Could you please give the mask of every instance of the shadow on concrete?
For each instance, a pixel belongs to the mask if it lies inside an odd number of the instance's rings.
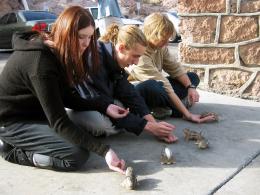
[[[209,93],[204,92],[203,96],[207,98],[193,108],[191,112],[198,113],[206,111],[214,111],[220,115],[220,120],[218,123],[196,124],[180,119],[171,118],[165,119],[176,126],[175,134],[179,137],[178,143],[168,145],[176,159],[177,163],[169,166],[160,164],[160,156],[164,143],[159,141],[149,134],[144,131],[139,137],[129,133],[124,133],[106,138],[100,138],[100,140],[110,145],[118,154],[122,158],[126,160],[127,165],[133,167],[138,177],[139,184],[136,191],[132,192],[127,191],[119,185],[123,180],[124,176],[109,170],[103,158],[92,153],[89,160],[82,169],[76,172],[63,173],[29,167],[24,167],[1,161],[1,175],[2,177],[0,185],[4,194],[16,194],[22,192],[42,194],[74,194],[78,192],[83,192],[79,194],[122,194],[127,193],[136,194],[140,193],[145,194],[171,194],[174,192],[177,194],[207,194],[221,184],[249,159],[260,150],[260,104],[236,99]],[[182,130],[188,128],[198,131],[203,131],[204,136],[210,141],[210,147],[208,150],[199,150],[193,142],[185,142]],[[246,179],[243,178],[244,190],[249,182],[256,183],[258,176],[256,170],[260,167],[259,160],[252,166],[248,166],[247,169],[250,173],[246,174]],[[241,192],[238,188],[232,192]],[[23,188],[29,183],[27,189]],[[253,192],[260,191],[256,188]],[[213,95],[215,99],[210,99]]]
[[[144,131],[140,136],[136,136],[129,133],[125,133],[105,138],[99,139],[108,144],[118,153],[121,158],[125,159],[128,165],[133,167],[139,175],[149,175],[160,171],[165,168],[188,167],[207,167],[221,168],[236,167],[260,149],[260,107],[242,106],[235,105],[213,104],[201,103],[193,108],[192,112],[197,113],[201,113],[205,111],[213,111],[219,114],[221,120],[217,123],[197,124],[180,119],[168,118],[166,121],[176,126],[175,135],[179,136],[179,141],[174,144],[168,144],[168,146],[172,151],[177,161],[176,164],[167,166],[160,164],[160,156],[164,143],[159,141],[149,134]],[[209,140],[210,148],[206,150],[199,150],[192,141],[188,142],[185,141],[182,130],[185,128],[189,128],[196,131],[202,131],[204,136]],[[86,166],[89,172],[102,172],[107,169],[103,159],[93,154]]]
[[[149,178],[150,179],[143,179],[138,181],[138,186],[136,190],[139,191],[151,191],[155,192],[162,191],[156,188],[158,188],[158,184],[162,182],[162,181],[157,179],[153,179]]]

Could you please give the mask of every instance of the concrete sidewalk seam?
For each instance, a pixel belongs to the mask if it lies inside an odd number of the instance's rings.
[[[260,155],[260,150],[258,151],[249,158],[241,165],[239,166],[237,170],[228,177],[222,182],[214,188],[207,194],[209,195],[213,195],[215,193],[227,183],[232,179],[251,163],[252,163],[253,160]]]

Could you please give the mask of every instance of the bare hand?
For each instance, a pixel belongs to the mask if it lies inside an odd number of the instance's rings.
[[[123,159],[119,159],[115,152],[111,149],[109,149],[109,150],[106,154],[105,159],[108,166],[111,170],[124,174],[125,174],[125,161]]]
[[[143,117],[143,118],[148,121],[152,122],[156,122],[155,118],[150,114],[148,114]]]
[[[169,134],[167,137],[159,137],[160,140],[162,140],[167,143],[173,143],[178,141],[178,137],[174,136],[176,135]]]
[[[107,107],[106,114],[109,116],[115,119],[122,118],[123,118],[128,115],[129,111],[129,109],[125,109],[121,107],[114,104],[111,104]]]
[[[175,128],[175,126],[163,121],[161,122],[150,122],[148,121],[145,127],[145,131],[146,130],[150,132],[154,135],[160,138],[165,137],[169,137],[169,134],[170,136],[172,132]]]
[[[199,95],[196,89],[190,88],[188,90],[188,100],[191,106],[192,106],[197,102],[199,102]]]
[[[189,113],[191,114],[187,117],[184,117],[185,119],[193,122],[199,123],[210,122],[215,120],[215,116],[213,115],[209,115],[205,117],[202,118],[201,115]]]

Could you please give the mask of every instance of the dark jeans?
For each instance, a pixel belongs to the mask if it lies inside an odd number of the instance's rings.
[[[59,135],[52,129],[46,124],[42,123],[17,123],[4,127],[0,127],[0,139],[9,144],[8,150],[2,153],[3,158],[8,161],[13,163],[30,166],[34,166],[33,161],[33,154],[40,154],[45,155],[50,157],[50,164],[47,168],[59,171],[71,171],[79,169],[86,161],[89,156],[89,152],[78,147],[69,142],[63,138]]]
[[[183,115],[170,103],[168,95],[163,86],[163,84],[161,81],[151,80],[147,80],[143,82],[140,82],[142,83],[136,85],[135,88],[139,91],[140,95],[144,98],[146,103],[150,109],[152,109],[156,107],[168,107],[172,108],[173,114],[173,116],[177,117],[181,117]],[[184,99],[187,95],[188,94],[188,90],[178,81],[169,77],[167,77],[172,86],[172,87],[176,94],[180,99]],[[187,74],[190,80],[193,85],[198,86],[200,81],[198,76],[196,73],[192,72],[188,72]]]

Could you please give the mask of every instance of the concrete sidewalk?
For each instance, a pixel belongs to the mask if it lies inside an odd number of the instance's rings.
[[[167,121],[177,126],[175,134],[179,137],[179,143],[168,145],[171,149],[178,163],[171,165],[160,165],[160,154],[164,143],[158,141],[151,135],[144,133],[139,137],[126,133],[103,139],[103,141],[111,145],[114,150],[130,165],[134,168],[138,176],[139,185],[136,191],[128,191],[124,189],[119,185],[125,177],[108,169],[103,158],[92,154],[89,161],[81,171],[69,173],[57,172],[12,164],[0,159],[0,186],[1,194],[39,195],[54,194],[111,194],[115,195],[120,194],[168,194],[187,195],[191,194],[196,195],[209,194],[230,195],[234,194],[239,195],[257,195],[260,191],[260,118],[260,103],[229,97],[207,92],[200,91],[201,101],[191,110],[195,113],[200,113],[206,111],[213,111],[219,113],[220,119],[219,123],[199,124],[195,124],[179,119],[168,119]],[[202,131],[204,135],[210,142],[210,148],[207,150],[199,150],[193,142],[185,142],[182,130],[189,127],[191,130]]]

